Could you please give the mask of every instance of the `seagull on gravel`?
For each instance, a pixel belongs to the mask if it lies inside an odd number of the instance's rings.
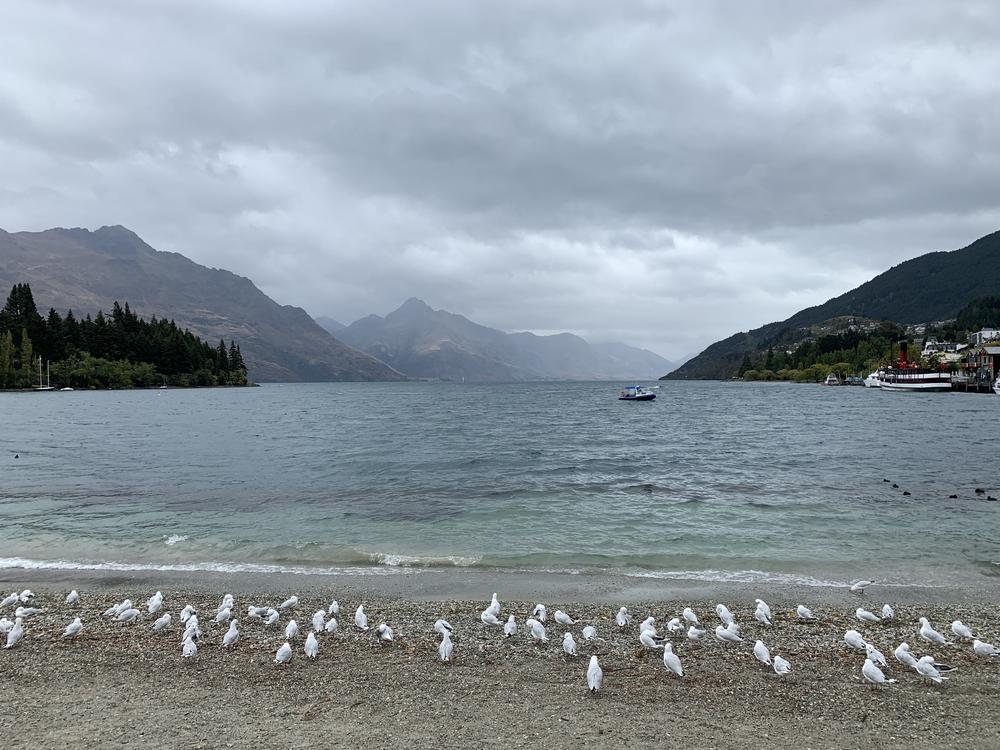
[[[506,638],[512,637],[516,633],[517,629],[515,618],[512,613],[508,618],[508,619],[504,626],[503,631]]]
[[[72,639],[78,636],[82,630],[83,626],[79,617],[77,617],[66,627],[62,635],[62,639]]]
[[[1000,651],[992,644],[977,639],[973,641],[973,651],[980,656],[993,657],[1000,656]]]
[[[717,614],[724,626],[728,627],[732,623],[736,621],[734,617],[726,605],[721,603],[716,606]]]
[[[310,632],[307,636],[304,646],[304,652],[307,658],[314,659],[318,656],[319,647],[319,643],[315,636],[314,632]]]
[[[857,619],[863,622],[870,623],[877,623],[881,621],[881,618],[869,611],[861,607],[858,607],[855,612]]]
[[[599,665],[597,656],[592,654],[587,671],[587,680],[588,688],[592,694],[596,694],[603,686],[603,671]]]
[[[392,628],[385,623],[381,623],[376,630],[376,634],[382,643],[391,642],[394,640],[394,634]]]
[[[646,648],[651,649],[662,648],[663,644],[656,642],[663,639],[657,637],[655,631],[647,629],[640,632],[639,639],[640,643]]]
[[[668,621],[666,628],[668,632],[681,632],[684,630],[684,626],[681,623],[680,619],[675,617]]]
[[[653,616],[649,616],[639,624],[639,629],[640,633],[649,630],[656,634],[655,619]]]
[[[289,643],[285,642],[276,652],[275,663],[281,665],[288,663],[292,657],[292,649]]]
[[[0,603],[0,609],[4,609],[13,605],[19,602],[19,596],[17,592],[13,592],[5,598]]]
[[[197,646],[193,638],[188,637],[183,640],[182,647],[182,654],[184,658],[194,658],[197,654]]]
[[[359,630],[366,631],[368,630],[368,619],[363,609],[363,605],[359,605],[354,616],[355,625]]]
[[[564,636],[562,643],[562,647],[565,654],[569,656],[577,656],[577,645],[571,633],[567,632]]]
[[[283,610],[294,609],[298,604],[299,599],[296,594],[279,604],[279,610]]]
[[[617,626],[624,629],[630,622],[631,618],[626,607],[622,606],[617,613],[615,618]]]
[[[330,604],[327,610],[327,614],[335,615],[339,613],[340,606],[338,601],[335,599],[333,599]]]
[[[102,615],[106,617],[115,617],[123,611],[132,608],[132,601],[126,598],[123,602],[113,605],[104,611]]]
[[[453,628],[448,621],[443,619],[439,619],[435,621],[433,626],[433,630],[438,633],[443,634],[446,632],[450,633],[453,632]]]
[[[335,617],[332,617],[325,623],[324,630],[327,634],[335,634],[339,626]]]
[[[184,607],[181,611],[179,616],[181,623],[186,623],[188,619],[191,615],[196,614],[197,610],[189,604]]]
[[[587,625],[582,629],[582,633],[583,637],[586,641],[591,641],[597,639],[597,631],[595,627],[591,625]]]
[[[796,615],[798,619],[803,620],[812,620],[816,619],[811,610],[807,607],[799,603],[796,608]]]
[[[849,590],[854,593],[858,593],[859,595],[863,595],[867,587],[874,585],[875,581],[865,580],[859,580],[851,585]]]
[[[15,647],[19,641],[21,641],[24,635],[24,630],[22,618],[16,618],[13,626],[7,634],[6,642],[4,646],[5,649],[11,649]]]
[[[571,617],[561,610],[557,609],[554,614],[554,618],[555,622],[561,625],[567,626],[571,626],[575,624],[575,622]]]
[[[315,612],[312,618],[312,627],[314,632],[318,633],[324,630],[326,619],[326,614],[325,610],[321,609]]]
[[[939,684],[949,678],[942,677],[938,669],[934,663],[934,657],[927,655],[918,660],[915,670],[923,677],[930,680],[936,684]]]
[[[26,618],[37,614],[43,611],[39,608],[19,606],[15,611],[15,617],[19,617]]]
[[[525,624],[528,629],[531,636],[535,641],[548,641],[546,631],[541,622],[533,618],[527,619]]]
[[[485,609],[481,614],[480,618],[483,623],[489,625],[494,625],[498,626],[503,624],[494,613],[489,609]]]
[[[862,651],[866,650],[867,643],[858,631],[851,629],[844,634],[843,641],[850,647],[857,650]]]
[[[544,604],[538,603],[535,607],[532,613],[532,617],[543,624],[546,620],[547,610]]]
[[[6,634],[14,627],[14,622],[10,620],[5,617],[0,618],[0,634]]]
[[[270,626],[275,624],[279,621],[280,614],[278,611],[272,608],[268,608],[264,621],[264,626]]]
[[[250,605],[247,610],[246,619],[251,620],[260,620],[267,611],[267,607],[261,607]]]
[[[688,639],[694,641],[700,639],[702,635],[706,634],[706,630],[695,627],[695,625],[691,625],[687,631],[687,635]]]
[[[35,596],[33,592],[29,589],[26,589],[19,594],[19,602],[26,603]]]
[[[162,608],[163,602],[163,594],[158,590],[154,595],[147,600],[147,609],[149,614],[155,614]]]
[[[892,607],[887,603],[883,605],[881,612],[882,619],[890,619],[894,618],[894,611]]]
[[[228,631],[224,636],[222,648],[227,649],[234,645],[239,638],[240,634],[237,626],[239,621],[234,619],[230,622]]]
[[[925,617],[920,617],[919,620],[921,626],[919,630],[919,634],[923,640],[930,642],[943,645],[948,643],[945,638],[930,625],[928,619]]]
[[[682,678],[684,677],[684,673],[682,665],[678,656],[673,651],[671,643],[666,643],[664,647],[663,661],[664,665],[669,671]]]
[[[761,599],[756,599],[755,619],[765,625],[771,625],[773,618],[770,607]]]
[[[164,631],[170,624],[172,618],[170,613],[165,613],[154,622],[152,628],[153,632],[160,633]]]
[[[908,643],[902,642],[894,651],[894,655],[896,660],[908,667],[916,669],[917,661],[912,655]]]
[[[492,596],[490,604],[485,611],[491,613],[495,617],[499,615],[501,610],[501,606],[495,591]]]
[[[699,621],[696,614],[694,612],[690,607],[685,607],[682,612],[682,616],[685,621],[690,625],[696,626],[700,625]]]
[[[219,624],[223,624],[229,621],[231,617],[231,610],[228,608],[224,608],[218,612],[216,616],[213,620],[214,623]]]
[[[773,668],[775,673],[780,676],[784,676],[792,672],[790,663],[780,656],[776,655],[773,659]]]
[[[865,681],[877,687],[883,684],[897,682],[893,679],[886,679],[884,674],[870,659],[866,659],[862,668],[862,676]]]
[[[291,641],[298,635],[299,631],[299,627],[296,621],[293,619],[287,623],[285,630],[285,634],[286,640]]]
[[[202,632],[200,628],[198,619],[196,615],[190,616],[185,624],[185,631],[184,638],[190,637],[194,640],[202,636]]]
[[[235,600],[232,594],[228,593],[224,595],[222,600],[220,604],[217,608],[217,611],[221,611],[223,609],[233,609],[235,606]]]
[[[975,636],[969,627],[959,620],[955,620],[951,626],[951,631],[956,635],[962,638],[971,639],[969,640],[975,639]]]
[[[866,643],[866,655],[872,662],[882,667],[888,667],[885,655],[870,643]]]
[[[452,660],[454,646],[451,640],[449,631],[446,630],[441,631],[442,639],[438,649],[439,658],[442,663],[449,662]]]
[[[65,604],[70,605],[76,604],[79,600],[79,594],[75,589],[70,591],[65,600]]]
[[[140,615],[139,609],[131,608],[120,613],[116,618],[118,622],[129,623],[137,621]]]
[[[715,634],[717,639],[724,642],[742,642],[742,638],[736,633],[720,625],[715,627]]]
[[[757,640],[754,645],[753,652],[756,659],[764,665],[769,667],[772,666],[772,661],[769,650],[761,640]]]

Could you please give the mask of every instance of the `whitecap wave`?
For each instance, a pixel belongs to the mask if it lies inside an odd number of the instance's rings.
[[[700,581],[722,583],[760,583],[784,585],[793,585],[813,587],[844,588],[851,586],[850,582],[820,579],[810,575],[754,570],[725,571],[721,570],[683,570],[679,571],[626,571],[627,577]]]
[[[165,537],[165,544],[169,546],[173,546],[179,542],[185,541],[189,539],[189,536],[185,535],[173,534]]]
[[[429,568],[454,566],[455,567],[472,567],[478,565],[482,558],[476,557],[467,557],[450,555],[446,556],[423,556],[382,553],[369,553],[369,560],[376,565],[399,568]]]
[[[132,572],[150,571],[181,572],[280,574],[321,575],[323,576],[352,575],[357,576],[403,574],[415,573],[419,570],[405,567],[369,566],[315,567],[306,566],[211,562],[183,563],[128,562],[110,561],[98,562],[62,560],[38,560],[23,558],[0,558],[0,569],[20,568],[34,570],[78,570]]]

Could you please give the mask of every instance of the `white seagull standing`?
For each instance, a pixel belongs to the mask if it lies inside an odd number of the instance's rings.
[[[433,626],[433,630],[438,633],[443,634],[446,632],[450,633],[453,632],[453,628],[447,620],[441,619],[437,619]]]
[[[298,604],[299,600],[297,595],[293,595],[279,605],[279,610],[283,610],[294,609]]]
[[[973,651],[980,656],[993,657],[1000,656],[1000,651],[992,644],[977,639],[973,641]]]
[[[816,619],[814,615],[810,609],[804,605],[800,604],[796,608],[796,615],[798,619],[805,620],[812,620]]]
[[[615,619],[617,625],[621,628],[627,627],[631,619],[626,606],[622,606],[617,613]]]
[[[293,619],[287,623],[285,630],[285,634],[286,640],[291,641],[298,635],[299,631],[299,627],[296,621]]]
[[[315,612],[312,618],[312,627],[314,632],[318,633],[323,631],[326,623],[326,614],[325,610],[321,609]]]
[[[583,637],[586,641],[591,641],[597,639],[597,631],[595,627],[591,625],[587,625],[582,629],[582,633]]]
[[[557,609],[554,614],[554,618],[555,622],[561,625],[567,626],[571,626],[575,624],[575,621],[567,614],[561,610]]]
[[[867,643],[858,631],[852,629],[845,632],[843,640],[850,647],[857,650],[862,651],[866,650]]]
[[[440,645],[439,643],[438,652],[440,661],[444,663],[452,661],[454,646],[451,640],[449,632],[446,630],[441,632],[442,638]]]
[[[217,612],[216,616],[213,620],[214,623],[219,624],[223,624],[229,621],[231,617],[231,609],[225,608]]]
[[[771,625],[773,617],[770,607],[762,599],[756,599],[755,619],[765,625]]]
[[[864,594],[866,588],[872,585],[874,585],[875,581],[865,580],[860,580],[850,585],[850,591],[854,593]]]
[[[684,671],[679,658],[673,651],[672,643],[667,642],[664,647],[663,662],[665,667],[671,672],[679,677],[684,678]]]
[[[532,613],[532,617],[543,624],[546,620],[547,614],[547,610],[544,604],[538,603],[535,607]]]
[[[7,634],[6,642],[4,646],[5,649],[12,649],[21,641],[24,635],[24,630],[22,618],[18,617],[15,621],[14,625]]]
[[[725,604],[719,603],[716,607],[716,611],[718,616],[722,622],[723,625],[727,627],[736,620],[728,608]]]
[[[172,618],[170,613],[165,613],[154,622],[152,628],[153,632],[160,633],[164,631],[170,624]]]
[[[756,659],[764,665],[769,667],[772,666],[772,661],[769,650],[761,640],[757,640],[754,645],[753,652]]]
[[[603,672],[598,662],[597,655],[591,656],[587,672],[587,680],[588,688],[592,694],[596,694],[603,686]]]
[[[182,623],[186,623],[188,619],[191,615],[196,614],[197,611],[192,605],[188,604],[180,611],[179,618]]]
[[[359,630],[366,631],[368,630],[368,619],[363,609],[363,605],[359,605],[354,616],[355,625]]]
[[[877,623],[881,621],[881,618],[869,611],[861,607],[858,607],[855,612],[857,619],[863,622],[870,623]]]
[[[881,652],[873,645],[870,643],[866,643],[866,655],[872,662],[882,667],[888,667],[885,655]]]
[[[894,651],[894,655],[897,661],[911,668],[916,669],[917,661],[912,655],[908,643],[902,642]]]
[[[335,634],[339,626],[335,617],[332,617],[325,623],[324,630],[327,634]]]
[[[504,626],[503,631],[506,638],[512,637],[516,633],[517,629],[515,618],[512,613],[508,618],[508,619]]]
[[[0,618],[0,634],[6,634],[14,627],[14,622],[10,620],[5,617]]]
[[[335,615],[339,613],[340,606],[337,600],[333,599],[327,610],[327,614]]]
[[[528,629],[531,636],[535,641],[547,641],[546,631],[541,622],[533,618],[527,619],[525,624]]]
[[[776,655],[773,658],[773,668],[775,673],[780,676],[784,676],[788,674],[792,671],[790,663],[780,656]]]
[[[307,658],[314,659],[318,656],[319,644],[314,632],[310,632],[307,636],[304,646],[304,652]]]
[[[278,611],[272,608],[268,608],[264,621],[264,626],[271,626],[277,623],[281,614]]]
[[[921,624],[919,631],[921,638],[929,642],[943,645],[948,643],[945,638],[930,625],[928,620],[925,616],[918,619]]]
[[[881,612],[883,619],[890,619],[894,618],[894,611],[892,607],[887,603],[883,605]]]
[[[183,640],[182,647],[182,654],[184,658],[192,658],[196,656],[198,651],[197,646],[193,638],[187,637]]]
[[[155,614],[162,609],[163,601],[163,594],[158,590],[154,595],[147,600],[147,609],[149,614]]]
[[[639,624],[639,629],[640,633],[649,630],[656,634],[655,619],[653,616],[649,616]]]
[[[492,596],[490,604],[485,611],[492,613],[495,617],[499,615],[501,610],[501,606],[495,591]]]
[[[139,609],[131,608],[120,613],[117,617],[117,622],[128,623],[137,621],[140,615]]]
[[[918,674],[925,678],[931,680],[937,685],[949,678],[942,677],[934,662],[934,656],[924,656],[919,659],[915,668]]]
[[[288,663],[292,657],[292,649],[289,643],[285,642],[276,652],[275,663],[281,665]]]
[[[955,620],[951,625],[951,631],[957,636],[971,640],[975,639],[975,636],[969,627],[959,620]]]
[[[13,592],[2,600],[0,603],[0,609],[4,609],[13,605],[19,602],[19,596],[17,592]]]
[[[577,657],[577,645],[571,633],[568,632],[564,634],[562,645],[564,653],[569,656]]]
[[[651,649],[662,648],[663,644],[656,642],[659,640],[663,640],[656,637],[655,631],[647,629],[640,632],[639,639],[640,643],[646,648]]]
[[[234,618],[229,624],[229,628],[227,632],[224,636],[222,648],[227,649],[234,645],[238,641],[240,634],[237,626],[239,621]]]
[[[702,635],[706,634],[706,630],[697,628],[695,625],[691,625],[687,631],[687,635],[688,639],[693,641],[700,639]]]
[[[394,639],[394,634],[392,628],[385,623],[381,623],[378,627],[376,632],[379,638],[381,643],[392,642]]]
[[[736,633],[720,625],[715,627],[715,635],[718,640],[726,642],[742,642],[742,638]]]
[[[700,625],[699,621],[696,614],[694,612],[690,607],[685,607],[682,612],[682,617],[689,625],[698,626]]]
[[[77,617],[66,627],[62,635],[62,639],[72,639],[78,636],[82,630],[83,626],[79,617]]]
[[[76,604],[79,600],[79,594],[75,589],[70,591],[65,600],[66,605],[72,605]]]
[[[883,684],[897,682],[892,678],[887,680],[884,674],[870,659],[866,659],[862,668],[862,676],[865,681],[877,687]]]
[[[502,623],[494,613],[489,609],[485,609],[481,614],[480,618],[483,623],[489,625],[501,625]]]

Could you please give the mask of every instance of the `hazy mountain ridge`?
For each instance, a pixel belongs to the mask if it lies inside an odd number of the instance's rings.
[[[0,287],[7,288],[18,282],[29,282],[40,310],[53,307],[63,313],[70,307],[78,316],[110,309],[114,301],[127,302],[140,316],[167,317],[213,343],[222,338],[239,342],[252,379],[263,381],[342,380],[396,380],[404,377],[385,364],[336,340],[302,309],[273,302],[248,279],[224,270],[204,267],[178,253],[157,251],[125,227],[116,226],[90,231],[86,229],[52,229],[41,232],[0,233]]]
[[[961,309],[975,299],[1000,292],[1000,231],[985,236],[959,250],[931,252],[900,263],[858,287],[819,305],[804,309],[784,321],[771,323],[746,332],[740,332],[714,343],[662,379],[722,379],[732,377],[738,370],[745,354],[765,348],[788,330],[805,327],[843,316],[856,316],[905,324],[926,323],[954,318]]]
[[[431,308],[419,299],[411,298],[385,317],[370,315],[360,319],[337,333],[342,340],[382,360],[401,372],[413,377],[486,382],[558,379],[653,379],[670,363],[654,353],[619,343],[592,344],[570,333],[541,336],[529,332],[509,333],[477,324],[461,315]]]

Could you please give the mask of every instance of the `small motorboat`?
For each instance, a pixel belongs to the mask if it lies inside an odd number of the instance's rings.
[[[642,386],[635,385],[623,387],[619,392],[618,400],[641,401],[650,401],[656,399],[656,394]]]
[[[842,384],[840,380],[835,373],[831,372],[828,375],[825,381],[825,385],[830,386],[838,386]]]

